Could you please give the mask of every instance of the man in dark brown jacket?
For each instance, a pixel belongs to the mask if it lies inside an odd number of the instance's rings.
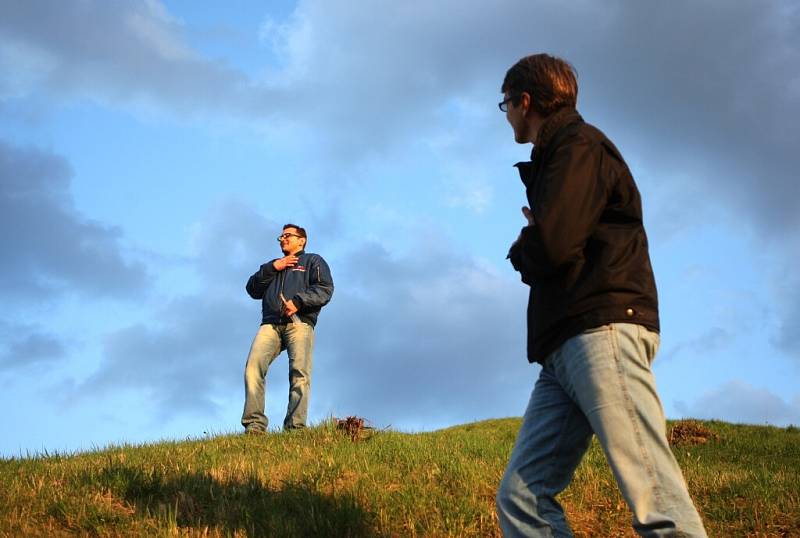
[[[505,96],[500,105],[513,129],[516,143],[533,143],[532,161],[517,164],[530,206],[522,209],[528,222],[509,251],[509,259],[531,289],[528,307],[528,360],[543,364],[497,496],[497,512],[505,536],[572,536],[557,495],[568,485],[594,434],[598,437],[623,495],[633,513],[633,528],[642,536],[706,536],[703,526],[666,439],[664,416],[651,368],[659,343],[658,303],[638,189],[619,151],[598,129],[584,122],[576,110],[577,86],[574,70],[567,62],[544,53],[525,57],[508,70],[501,89]]]

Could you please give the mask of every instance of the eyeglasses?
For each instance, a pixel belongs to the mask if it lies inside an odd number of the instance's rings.
[[[302,236],[295,234],[287,233],[285,233],[278,236],[277,241],[279,241],[279,242],[289,237],[294,237],[301,238]]]
[[[508,103],[513,101],[516,97],[510,97],[498,103],[499,110],[505,113],[508,109]]]

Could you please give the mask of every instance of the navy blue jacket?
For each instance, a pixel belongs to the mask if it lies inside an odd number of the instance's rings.
[[[301,320],[315,327],[320,309],[329,302],[332,296],[334,287],[329,267],[322,257],[316,254],[301,251],[296,254],[298,261],[296,265],[281,271],[275,270],[272,260],[262,265],[259,270],[250,277],[246,286],[247,293],[254,299],[262,299],[262,324],[271,324],[286,323],[290,321],[282,312],[283,306],[280,296],[281,292],[287,300],[291,300],[298,309],[297,313]]]

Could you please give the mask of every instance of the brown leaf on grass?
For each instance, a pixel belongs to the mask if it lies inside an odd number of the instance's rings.
[[[362,436],[365,430],[373,429],[369,426],[365,426],[365,419],[354,416],[350,416],[345,419],[340,419],[336,421],[337,429],[342,430],[348,435],[353,442],[358,441]]]
[[[668,433],[668,441],[671,446],[704,444],[710,441],[715,441],[719,440],[719,436],[704,426],[700,422],[693,420],[682,420],[674,423]]]

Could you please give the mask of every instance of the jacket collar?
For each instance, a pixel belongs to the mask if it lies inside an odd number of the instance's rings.
[[[528,187],[528,182],[533,165],[534,156],[537,152],[541,154],[544,149],[553,141],[559,131],[564,127],[570,124],[584,121],[579,113],[573,108],[566,107],[559,110],[546,119],[540,128],[537,135],[537,139],[531,152],[531,161],[524,161],[516,163],[514,166],[518,169],[522,182]]]
[[[564,107],[554,113],[544,121],[538,132],[536,141],[534,145],[534,149],[543,150],[554,138],[556,134],[562,127],[582,120],[582,118],[574,108],[568,107]]]

